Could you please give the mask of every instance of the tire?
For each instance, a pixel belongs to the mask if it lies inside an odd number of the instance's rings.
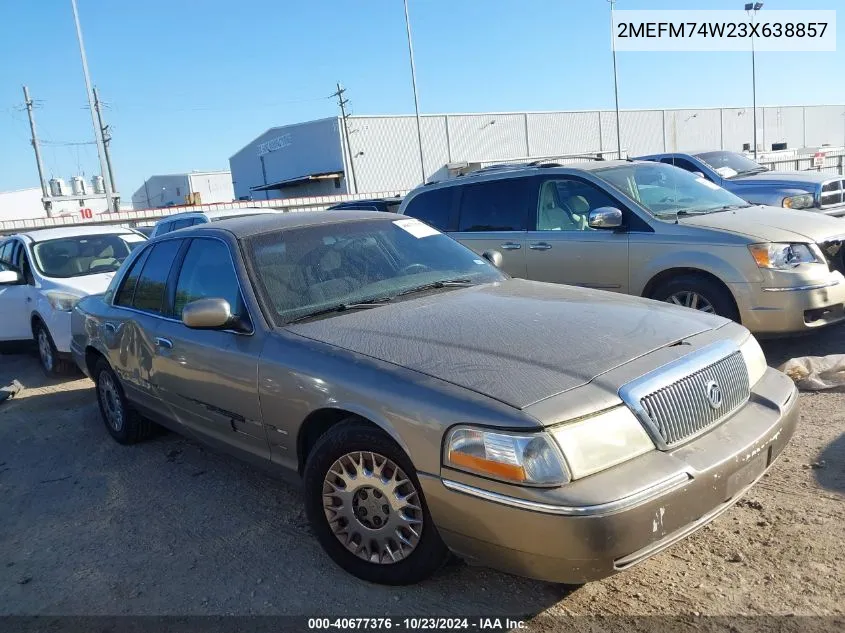
[[[718,282],[705,276],[692,274],[684,274],[670,279],[658,285],[652,293],[651,298],[673,304],[692,308],[711,313],[739,322],[739,315],[732,296],[728,290]],[[701,309],[704,304],[713,309]]]
[[[334,426],[320,438],[308,457],[304,472],[304,492],[306,513],[313,531],[324,550],[345,571],[363,580],[384,585],[405,585],[417,583],[429,577],[444,565],[451,554],[441,539],[429,513],[413,464],[397,444],[385,432],[351,417]],[[356,469],[355,484],[339,488],[338,464],[343,464],[343,472]],[[407,502],[400,513],[389,502],[392,493],[395,505]],[[331,510],[324,508],[324,499],[333,506]],[[397,480],[406,482],[391,488]],[[335,534],[345,529],[345,536]],[[407,539],[400,542],[397,535]]]
[[[39,356],[40,363],[43,370],[48,376],[55,376],[69,374],[73,372],[73,366],[71,362],[60,358],[52,338],[45,324],[41,321],[37,320],[33,329],[33,332]]]
[[[118,443],[126,445],[133,444],[146,439],[152,435],[154,426],[152,422],[144,418],[131,408],[128,402],[118,379],[105,359],[100,358],[95,365],[94,378],[98,404],[103,421],[109,433]]]

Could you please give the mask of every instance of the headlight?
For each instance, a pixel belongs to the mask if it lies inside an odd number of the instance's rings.
[[[655,449],[655,445],[640,422],[626,406],[620,406],[599,414],[557,427],[551,430],[552,435],[562,449],[572,479],[577,479],[606,469]]]
[[[782,206],[786,208],[796,209],[802,209],[814,207],[815,203],[813,194],[808,193],[784,198],[782,201]]]
[[[560,452],[546,433],[519,434],[467,427],[456,427],[449,432],[444,449],[444,465],[510,483],[549,486],[559,485],[567,482],[568,478]]]
[[[759,268],[782,270],[788,270],[796,267],[804,263],[816,263],[820,261],[809,244],[799,243],[766,243],[764,244],[753,244],[748,246],[750,252]]]
[[[767,370],[768,366],[764,353],[754,335],[749,335],[745,342],[740,346],[740,350],[744,359],[747,368],[749,379],[749,384],[753,387],[762,377]]]
[[[55,291],[49,291],[45,293],[45,295],[51,306],[57,311],[68,312],[72,311],[76,304],[83,298],[80,296],[68,293]]]

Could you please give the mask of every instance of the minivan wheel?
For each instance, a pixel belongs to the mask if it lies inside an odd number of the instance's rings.
[[[105,360],[101,358],[95,365],[94,376],[98,403],[102,418],[109,433],[118,442],[122,444],[132,444],[147,438],[152,434],[153,424],[139,415],[131,407],[127,401],[117,377]]]
[[[71,369],[70,363],[59,358],[55,345],[47,328],[40,320],[37,320],[34,330],[34,334],[38,350],[39,358],[43,370],[49,375],[57,375],[70,373]]]
[[[390,585],[404,585],[416,583],[430,576],[447,561],[449,554],[432,521],[415,470],[408,457],[390,437],[372,426],[351,418],[334,426],[320,438],[308,457],[304,473],[304,489],[306,513],[312,528],[325,551],[344,570],[366,581]]]
[[[739,321],[739,316],[733,298],[728,290],[716,281],[700,275],[679,275],[660,284],[653,292],[651,298],[677,305]]]

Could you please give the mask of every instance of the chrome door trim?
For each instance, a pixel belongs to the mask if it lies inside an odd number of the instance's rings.
[[[521,244],[517,242],[505,242],[499,246],[504,250],[517,250],[521,249]]]

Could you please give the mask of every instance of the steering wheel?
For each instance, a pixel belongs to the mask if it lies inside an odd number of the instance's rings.
[[[413,263],[404,267],[399,271],[401,275],[407,275],[417,273],[427,272],[431,271],[431,268],[423,264],[419,263]]]

